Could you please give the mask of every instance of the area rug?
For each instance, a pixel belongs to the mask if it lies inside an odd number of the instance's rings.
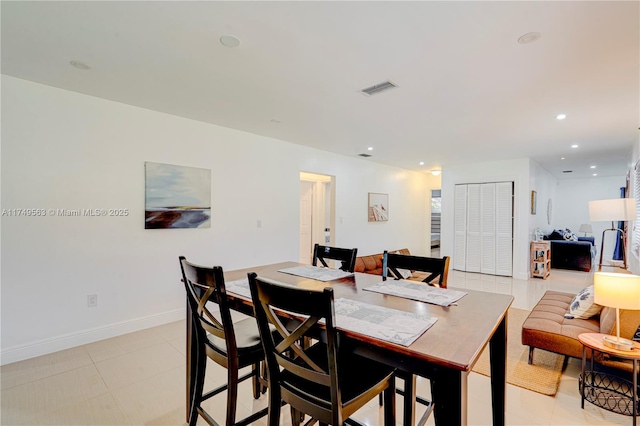
[[[534,365],[528,365],[528,353],[529,347],[521,345],[521,335],[522,325],[529,314],[529,311],[514,308],[510,308],[508,312],[507,333],[507,383],[539,393],[552,396],[556,394],[562,374],[563,365],[565,356],[538,349],[534,351]],[[488,345],[471,371],[473,371],[490,377],[489,352]]]

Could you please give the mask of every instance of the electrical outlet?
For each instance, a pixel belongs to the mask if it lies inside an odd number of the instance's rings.
[[[96,294],[89,294],[91,295],[87,295],[87,306],[90,307],[96,307],[98,304],[98,295]]]

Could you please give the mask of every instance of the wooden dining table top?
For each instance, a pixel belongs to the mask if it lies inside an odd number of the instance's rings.
[[[470,371],[499,325],[506,316],[508,309],[513,301],[514,296],[463,289],[467,294],[453,305],[445,307],[395,296],[364,290],[365,288],[381,282],[382,276],[360,273],[355,273],[350,277],[324,282],[280,272],[278,270],[303,265],[295,262],[279,263],[225,272],[225,282],[246,278],[248,272],[255,272],[258,276],[306,289],[319,290],[330,286],[333,290],[335,299],[344,298],[356,300],[360,302],[437,318],[437,322],[409,346],[402,346],[346,330],[342,330],[345,335],[356,340],[375,346],[389,353],[443,367],[465,372]],[[230,300],[238,309],[251,313],[253,304],[246,297],[229,293]]]

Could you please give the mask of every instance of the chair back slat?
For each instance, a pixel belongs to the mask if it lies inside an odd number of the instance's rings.
[[[279,408],[281,401],[291,405],[291,418],[298,420],[302,412],[322,424],[343,425],[348,417],[382,392],[385,392],[385,425],[395,425],[395,400],[394,369],[367,358],[354,354],[348,339],[342,338],[336,327],[333,289],[327,288],[319,292],[291,286],[258,276],[251,272],[248,276],[255,313],[268,367],[270,408],[270,424],[279,424]],[[276,328],[277,333],[269,332],[269,326]]]
[[[222,267],[207,267],[196,265],[187,261],[182,255],[179,259],[188,301],[193,321],[196,325],[196,331],[200,336],[202,342],[206,341],[206,332],[226,341],[227,353],[237,351],[237,344],[233,328],[231,315],[227,298]],[[214,303],[219,307],[221,321],[216,318],[206,305],[210,302]]]
[[[337,385],[337,370],[336,363],[337,355],[335,317],[333,302],[333,289],[327,288],[320,292],[294,288],[258,276],[252,273],[249,278],[255,313],[265,352],[271,380],[288,389],[296,389],[295,381],[284,382],[283,377],[294,376],[330,388],[336,399],[336,404],[340,403]],[[276,316],[275,311],[286,312],[301,322],[296,326],[286,325]],[[303,347],[301,343],[307,338],[318,339],[321,334],[326,343],[311,349]],[[273,334],[268,332],[268,324],[273,324],[282,340],[276,341]],[[318,360],[318,347],[323,352]]]
[[[383,277],[387,278],[389,270],[395,279],[402,279],[402,274],[400,270],[420,271],[430,274],[421,281],[431,285],[437,285],[442,288],[446,288],[447,284],[449,264],[450,259],[447,255],[442,258],[436,258],[408,255],[396,253],[388,253],[386,250],[383,255]]]
[[[312,265],[316,267],[319,261],[324,267],[328,267],[326,259],[336,260],[341,262],[339,269],[349,272],[354,272],[357,252],[357,248],[350,249],[327,246],[316,244],[314,244],[313,257]]]

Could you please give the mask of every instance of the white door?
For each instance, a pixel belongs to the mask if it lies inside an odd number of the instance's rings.
[[[481,184],[481,198],[480,196],[481,207],[481,273],[495,275],[496,267],[496,228],[495,224],[496,220],[496,184],[493,183]]]
[[[467,185],[455,185],[455,203],[454,207],[455,217],[454,225],[455,229],[453,268],[462,271],[466,271],[466,256],[467,220]]]
[[[313,188],[315,184],[314,182],[304,181],[300,181],[300,250],[299,263],[311,264],[312,258],[312,227],[313,223],[312,219],[313,205]]]
[[[496,184],[496,275],[508,276],[512,276],[513,231],[513,182],[502,182]]]
[[[480,184],[469,184],[467,187],[467,225],[466,248],[466,272],[481,272],[481,199]]]

